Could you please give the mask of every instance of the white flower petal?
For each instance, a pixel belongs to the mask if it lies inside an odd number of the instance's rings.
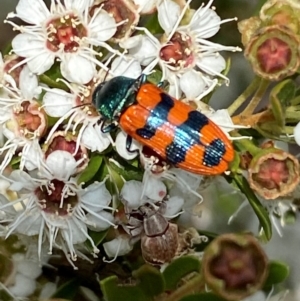
[[[23,98],[31,100],[32,99],[36,96],[36,93],[38,85],[38,80],[37,76],[32,73],[27,65],[25,65],[22,69],[20,73],[19,80],[19,86],[22,93]]]
[[[166,71],[166,78],[168,79],[169,83],[169,85],[168,94],[177,99],[179,99],[181,96],[182,92],[179,86],[179,78],[173,73],[167,70]]]
[[[235,129],[234,127],[234,123],[233,123],[231,118],[228,112],[229,111],[225,109],[221,109],[214,112],[208,116],[211,120],[215,123],[225,132],[229,132]]]
[[[42,226],[43,221],[43,217],[42,217],[40,209],[36,208],[34,208],[29,211],[26,216],[27,218],[23,220],[24,221],[18,223],[18,225],[16,229],[18,233],[23,234],[28,236],[39,235],[41,224]]]
[[[123,57],[116,57],[118,58],[114,59],[111,65],[111,71],[114,75],[115,76],[120,76],[120,75],[132,78],[136,78],[140,76],[142,72],[142,69],[140,64],[137,60],[128,58],[126,59]]]
[[[55,57],[53,54],[46,51],[42,51],[42,52],[35,56],[32,56],[31,60],[27,63],[30,70],[32,72],[38,75],[42,74],[46,71],[50,69],[54,62]]]
[[[13,170],[10,175],[9,178],[14,181],[10,186],[10,190],[15,191],[20,191],[24,188],[29,190],[33,190],[38,186],[32,179],[29,174],[21,170]]]
[[[198,96],[204,91],[205,87],[205,83],[202,77],[201,73],[194,71],[196,70],[191,70],[186,72],[181,76],[180,81],[180,87],[186,96],[187,99],[194,99]]]
[[[60,180],[68,180],[72,174],[76,173],[77,163],[75,159],[72,154],[66,151],[58,150],[56,150],[49,154],[46,160],[46,164],[52,176]]]
[[[43,40],[36,38],[32,35],[28,33],[20,33],[13,38],[12,43],[12,47],[14,52],[18,55],[24,57],[29,57],[38,55],[40,52],[45,50],[46,48]]]
[[[80,55],[80,53],[76,53],[78,54],[65,54],[63,55],[60,67],[62,75],[68,80],[71,82],[82,84],[86,84],[92,80],[96,73],[95,64],[90,60]],[[94,59],[93,56],[92,59]]]
[[[143,187],[142,183],[138,181],[134,180],[130,180],[125,183],[122,188],[120,193],[120,197],[122,201],[126,201],[126,205],[131,209],[135,209],[141,206],[141,195]]]
[[[102,152],[109,146],[111,142],[110,135],[109,133],[103,133],[101,130],[101,126],[96,124],[97,125],[93,125],[91,122],[85,129],[81,138],[81,142],[85,147],[89,149],[93,152],[97,151]]]
[[[166,34],[170,34],[171,32],[174,28],[179,18],[180,14],[180,6],[176,3],[173,1],[169,0],[165,0],[161,2],[157,9],[158,11],[158,20],[160,25],[164,30]]]
[[[124,238],[119,236],[119,237],[112,240],[103,244],[104,249],[108,257],[112,257],[125,255],[131,251],[133,247],[130,243],[128,238]]]
[[[17,274],[15,277],[15,280],[14,285],[9,287],[9,291],[14,295],[18,297],[27,297],[33,293],[35,291],[36,287],[36,281],[29,278],[21,274]]]
[[[145,182],[147,182],[143,184],[146,186],[145,189],[144,194],[149,198],[154,201],[162,201],[165,196],[166,196],[167,192],[166,186],[162,181],[157,178],[150,176],[149,176]]]
[[[64,0],[64,5],[66,8],[66,10],[74,11],[78,13],[82,13],[90,7],[92,2],[91,0],[84,0],[86,1],[78,0]]]
[[[213,75],[217,75],[215,74],[219,73],[224,70],[226,66],[226,62],[224,58],[218,53],[217,53],[210,55],[206,55],[196,61],[197,66],[207,73]]]
[[[157,5],[162,1],[160,0],[133,0],[134,3],[138,6],[139,6],[139,12],[142,14],[147,14],[151,13],[155,10]]]
[[[158,55],[159,47],[154,44],[152,40],[146,36],[143,35],[140,39],[140,43],[136,46],[132,48],[129,49],[129,53],[144,66],[146,66],[150,64]],[[160,45],[159,42],[158,45]]]
[[[90,230],[97,231],[101,231],[105,230],[111,226],[111,224],[109,224],[114,222],[114,217],[111,213],[104,211],[101,212],[97,214],[104,218],[102,219],[101,219],[96,216],[89,213],[86,216],[88,222],[87,225]],[[111,223],[109,223],[106,221],[104,220],[107,220]]]
[[[23,254],[14,254],[13,256],[14,262],[16,259],[17,263],[17,268],[16,270],[21,274],[29,278],[34,279],[41,275],[42,271],[41,267],[39,262],[29,260],[25,258]],[[22,255],[20,256],[15,256],[17,255]],[[18,257],[20,258],[15,258]]]
[[[89,28],[91,29],[91,34],[92,38],[96,38],[95,44],[97,44],[97,41],[103,42],[108,40],[112,37],[113,37],[117,30],[115,19],[111,16],[106,12],[106,11],[102,10],[101,11],[94,20],[92,24],[89,24]]]
[[[78,219],[75,223],[72,219],[70,219],[68,229],[64,230],[61,230],[62,234],[66,241],[70,240],[68,242],[74,245],[75,244],[79,244],[84,242],[87,238],[85,234],[87,234],[87,227],[85,223],[79,220]],[[71,229],[71,233],[70,235],[70,231]]]
[[[105,185],[105,181],[101,182],[95,182],[83,190],[79,191],[78,194],[80,198],[82,203],[83,203],[91,210],[95,212],[98,212],[102,210],[101,206],[108,206],[111,201],[111,195],[109,191],[107,189]]]
[[[46,92],[43,98],[43,103],[45,112],[49,115],[53,117],[61,117],[67,113],[70,109],[72,109],[73,105],[75,102],[75,96],[60,89],[55,88],[50,91]]]
[[[39,168],[44,157],[44,154],[37,139],[32,141],[27,143],[25,147],[23,149],[20,164],[20,168],[23,169],[23,167],[26,167],[27,171],[31,171],[37,168]]]
[[[182,197],[178,196],[173,196],[169,198],[167,202],[166,200],[166,207],[164,213],[163,211],[164,216],[168,217],[172,217],[173,216],[182,210],[183,204],[184,204],[184,200]]]
[[[220,27],[220,23],[221,19],[214,10],[210,9],[206,10],[206,8],[201,8],[196,11],[196,12],[192,19],[191,23],[190,24],[190,28],[193,30],[200,32],[200,36],[204,39],[209,38],[213,36],[219,31]]]
[[[126,49],[130,49],[139,46],[143,39],[143,35],[136,35],[129,38],[125,40],[122,40],[119,44],[122,48]]]
[[[50,13],[44,1],[40,0],[34,0],[36,1],[28,0],[19,0],[19,1],[16,7],[17,16],[24,21],[30,24],[34,24],[38,25],[44,22],[50,15]]]
[[[203,176],[192,173],[178,168],[171,168],[170,170],[172,173],[176,175],[176,177],[180,179],[181,180],[177,182],[178,184],[181,188],[183,193],[188,192],[190,191],[188,190],[192,190],[196,191],[198,188],[203,178]],[[189,189],[186,188],[188,187]]]
[[[120,131],[117,135],[115,142],[115,146],[117,151],[120,156],[127,160],[131,160],[135,158],[138,155],[138,151],[135,150],[139,150],[141,146],[140,145],[136,140],[132,140],[131,146],[130,149],[133,152],[128,152],[126,148],[126,144],[127,136],[129,136],[122,131]]]
[[[39,299],[42,300],[46,300],[50,299],[52,295],[56,292],[57,288],[57,284],[52,282],[48,282],[44,284],[43,285],[41,291],[39,295]]]
[[[300,121],[294,128],[293,133],[294,131],[294,137],[295,141],[299,146],[300,144]]]

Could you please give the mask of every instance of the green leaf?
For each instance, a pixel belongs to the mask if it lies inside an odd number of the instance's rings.
[[[122,168],[123,167],[120,167],[111,161],[109,163],[109,167],[114,171],[120,176],[121,176],[126,180],[133,180],[142,181],[143,175],[143,174],[142,170],[133,166],[128,164]]]
[[[162,76],[162,72],[159,70],[154,70],[154,72],[152,72],[148,75],[147,76],[147,81],[148,81],[153,84],[156,85],[158,85],[161,81]]]
[[[291,210],[286,211],[283,216],[282,218],[283,218],[284,225],[291,225],[295,224],[295,223],[297,220],[297,213],[295,212],[291,209]]]
[[[63,79],[63,77],[60,71],[60,64],[57,62],[55,62],[49,70],[48,70],[43,74],[39,75],[39,81],[47,85],[51,88],[56,88],[68,91],[69,89],[63,82],[59,81],[59,79]]]
[[[200,262],[198,258],[194,256],[183,256],[178,258],[169,264],[166,268],[163,273],[163,276],[165,280],[166,286],[166,290],[174,290],[177,286],[178,283],[187,275],[193,272],[199,272],[200,270]]]
[[[268,135],[268,136],[277,137],[281,134],[283,130],[283,126],[278,124],[278,121],[267,121],[269,122],[260,123],[256,124],[255,129],[262,131]],[[264,136],[265,138],[265,135]]]
[[[290,101],[291,105],[292,106],[296,106],[300,104],[300,95],[297,96]],[[299,91],[300,93],[300,88]]]
[[[147,15],[146,18],[143,23],[144,23],[144,27],[148,29],[153,35],[160,34],[164,33],[164,31],[160,25],[160,24],[158,21],[158,14],[156,13],[152,13],[151,15]]]
[[[78,183],[86,183],[92,179],[100,168],[101,165],[103,160],[103,156],[98,154],[96,155],[94,155],[91,157],[87,167],[85,169],[80,175],[78,179]]]
[[[103,241],[106,236],[108,232],[108,229],[100,232],[98,232],[89,230],[88,234],[92,239],[95,245],[98,246]],[[85,243],[85,245],[90,252],[93,253],[94,250],[93,249],[91,242],[88,240],[86,240]]]
[[[184,297],[179,300],[182,301],[226,301],[226,299],[224,299],[218,296],[213,294],[214,293],[198,293],[200,294],[196,294]]]
[[[52,298],[61,298],[73,300],[77,293],[80,285],[80,283],[76,278],[65,283],[61,286],[58,289],[51,297]]]
[[[270,132],[269,131],[262,128],[258,126],[256,126],[255,129],[265,138],[273,139],[279,141],[283,141],[289,143],[293,141],[293,138],[288,137],[283,135],[279,136]]]
[[[276,284],[283,282],[289,275],[289,266],[282,262],[276,261],[270,261],[269,266],[269,273],[266,281],[264,285],[264,289],[267,289]]]
[[[270,94],[271,102],[275,97],[281,104],[281,105],[285,107],[290,105],[291,100],[293,99],[296,93],[296,86],[293,80],[289,79],[283,81],[278,84],[271,90]]]
[[[137,279],[139,279],[139,283],[138,285],[144,292],[147,296],[149,296],[153,297],[162,293],[165,289],[165,284],[164,279],[162,275],[158,269],[152,266],[146,264],[142,266],[137,270],[133,271],[132,275]]]
[[[277,126],[281,129],[284,127],[285,123],[285,115],[287,106],[289,106],[292,99],[295,95],[296,89],[295,84],[292,80],[288,79],[278,84],[271,90],[269,99],[270,101],[271,109],[275,118]],[[279,133],[280,135],[280,130]]]
[[[127,285],[129,286],[123,285],[118,285],[118,277],[116,276],[112,276],[110,277],[103,279],[105,280],[100,281],[100,286],[104,296],[105,301],[121,301],[119,300],[126,301],[149,301],[153,299],[145,295],[141,288],[137,286]]]
[[[248,182],[243,176],[236,174],[234,174],[233,178],[235,182],[242,192],[246,195],[249,202],[260,222],[260,224],[264,231],[266,239],[270,240],[272,236],[272,227],[271,223],[270,218],[267,211],[266,210],[260,202],[253,191],[250,187]]]

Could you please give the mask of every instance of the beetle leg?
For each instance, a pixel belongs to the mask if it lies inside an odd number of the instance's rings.
[[[166,89],[168,86],[168,82],[166,81],[160,81],[157,85],[157,87],[161,88],[162,90],[166,90]]]
[[[126,150],[130,153],[139,153],[139,150],[137,149],[133,150],[129,149],[131,148],[132,141],[132,137],[128,135],[127,134],[126,143]]]
[[[110,132],[115,129],[118,125],[118,123],[114,122],[111,123],[106,125],[104,122],[103,122],[101,126],[101,129],[102,133],[106,133]]]

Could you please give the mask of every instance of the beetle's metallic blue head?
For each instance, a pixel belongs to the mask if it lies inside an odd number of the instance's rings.
[[[117,76],[108,81],[102,83],[97,86],[93,94],[92,99],[93,103],[100,114],[106,119],[112,120],[116,115],[122,111],[126,104],[132,102],[131,98],[135,96],[136,85],[133,85],[139,81],[139,80],[126,77],[122,76]]]

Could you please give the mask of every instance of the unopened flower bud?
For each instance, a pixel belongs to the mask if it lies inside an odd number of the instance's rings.
[[[248,170],[249,172],[249,184],[253,190],[266,199],[274,199],[286,195],[295,189],[299,182],[299,164],[297,159],[290,154],[279,149],[273,148],[265,149],[255,156],[251,162]]]
[[[268,80],[277,81],[282,79],[295,73],[299,66],[299,54],[300,44],[298,36],[284,26],[276,25],[265,27],[258,31],[249,41],[245,49],[245,55],[252,65],[254,72],[263,78]]]
[[[268,25],[280,25],[284,26],[288,28],[295,33],[299,33],[300,24],[299,20],[300,8],[299,1],[287,0],[268,0],[263,6],[260,11],[260,19]]]
[[[69,152],[79,164],[76,171],[78,173],[84,170],[87,166],[89,161],[88,157],[87,150],[83,144],[78,145],[77,147],[77,136],[76,136],[71,133],[70,132],[66,133],[62,131],[58,131],[53,134],[53,135],[48,143],[44,145],[45,155],[46,158],[53,152],[58,150],[63,151]]]
[[[263,250],[257,241],[252,235],[246,234],[242,235],[234,234],[224,234],[212,241],[203,254],[202,267],[203,275],[208,286],[216,293],[227,300],[240,300],[252,294],[261,288],[265,281],[268,273],[267,264],[267,258]]]
[[[261,25],[261,21],[259,17],[251,17],[251,18],[243,20],[239,22],[238,23],[238,29],[242,36],[242,38],[241,40],[243,45],[246,46],[248,46],[247,45],[251,39],[255,34],[260,27]]]

